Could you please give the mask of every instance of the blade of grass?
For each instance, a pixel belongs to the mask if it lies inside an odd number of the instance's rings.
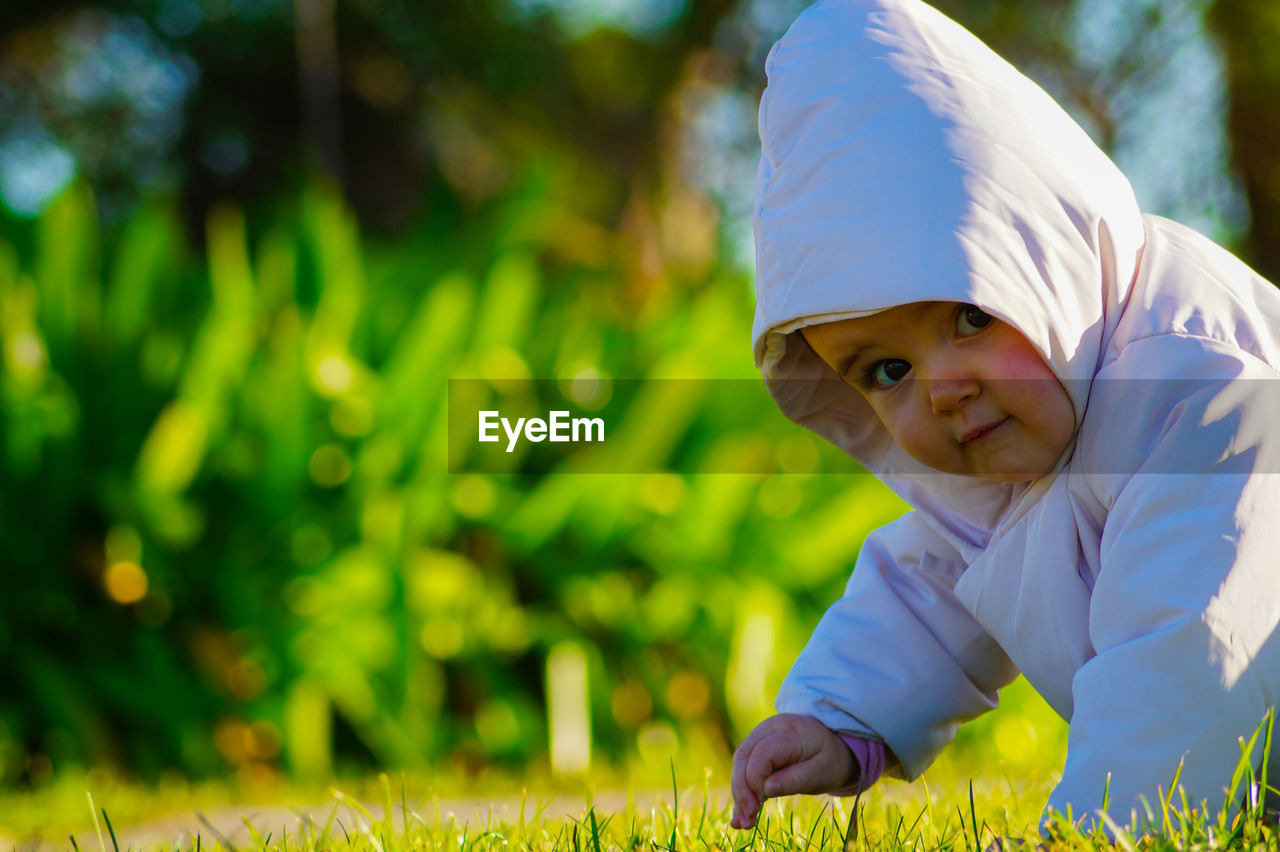
[[[969,779],[968,792],[971,818],[974,834],[975,852],[982,852],[979,831],[979,827],[976,815],[976,810],[972,779]],[[961,826],[963,830],[963,819],[961,819]]]
[[[1226,798],[1219,816],[1219,824],[1225,831],[1227,823],[1227,817],[1233,804],[1238,801],[1238,793],[1241,784],[1252,771],[1250,758],[1260,730],[1259,727],[1246,744],[1242,736],[1238,739],[1241,755],[1235,767]]]
[[[371,823],[376,823],[377,821],[369,810],[357,800],[347,795],[337,788],[330,787],[330,792],[338,801],[344,804]]]
[[[668,848],[669,852],[676,852],[676,845],[678,822],[678,788],[674,768],[674,762],[672,758],[670,761],[670,767],[673,789],[672,820],[672,828]]]
[[[963,814],[960,808],[959,804],[955,805],[959,825],[960,833],[966,844],[968,841],[968,837],[963,820]],[[981,850],[977,848],[976,833],[976,828],[975,830],[975,848],[976,852],[981,852]],[[945,843],[940,843],[940,845],[945,845]]]
[[[805,842],[805,848],[811,848],[814,835],[818,827],[823,821],[829,802],[824,802],[822,808],[816,818],[815,818]]]
[[[197,819],[210,830],[218,841],[230,852],[237,852],[235,845],[213,825],[203,813],[202,811],[196,810]]]
[[[842,840],[842,846],[843,852],[852,852],[858,835],[858,809],[860,801],[861,792],[855,795],[848,822]]]
[[[1185,764],[1185,759],[1181,759],[1173,777],[1170,782],[1168,796],[1162,799],[1162,829],[1167,836],[1171,833],[1171,824],[1169,818],[1169,812],[1172,805],[1172,800],[1175,793],[1178,789],[1181,774]]]
[[[421,822],[421,818],[415,813],[412,813],[407,804],[407,778],[402,770],[401,777],[401,797],[402,819],[406,834],[409,832],[409,819],[411,814]]]
[[[384,804],[384,818],[383,823],[385,827],[385,833],[394,836],[395,831],[393,818],[394,814],[390,784],[388,774],[384,772],[379,774],[379,781],[383,792]]]
[[[89,805],[95,828],[99,842],[101,852],[106,852],[105,844],[97,814],[97,810],[94,804],[91,793],[86,791]]]
[[[327,845],[332,826],[337,817],[337,811],[339,807],[339,803],[335,803],[326,822],[319,842],[314,848],[318,849],[324,848]]]
[[[1098,813],[1101,820],[1111,832],[1112,835],[1115,839],[1116,844],[1127,852],[1137,852],[1132,839],[1125,830],[1116,823],[1105,810],[1100,810]]]
[[[926,812],[926,808],[922,808],[913,821],[912,825],[908,828],[907,833],[908,837],[914,832],[921,819],[923,818]]]
[[[241,822],[245,827],[249,834],[250,840],[252,844],[265,847],[266,843],[261,834],[252,823],[251,816],[241,816]]]
[[[1139,801],[1143,808],[1144,814],[1148,825],[1154,825],[1155,821],[1155,817],[1151,807],[1145,795],[1146,794],[1139,794]]]
[[[590,821],[591,835],[592,852],[602,852],[600,840],[600,827],[598,826],[594,807],[588,811],[588,816]]]
[[[711,799],[710,788],[710,779],[711,771],[708,766],[704,774],[704,797],[698,824],[697,836],[701,838],[702,836]]]
[[[107,825],[108,831],[112,840],[114,852],[119,852],[119,847],[115,833],[109,817],[104,807],[102,811],[103,818]]]

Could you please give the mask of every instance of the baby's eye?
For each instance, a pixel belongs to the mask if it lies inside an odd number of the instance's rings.
[[[885,359],[872,364],[866,371],[864,381],[865,385],[873,389],[887,389],[898,383],[910,372],[911,366],[909,362],[899,359]]]
[[[956,324],[957,332],[962,336],[968,336],[974,334],[988,326],[994,318],[974,305],[964,305],[957,311]]]

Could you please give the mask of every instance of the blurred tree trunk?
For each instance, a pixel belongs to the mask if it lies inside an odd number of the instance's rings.
[[[344,170],[342,144],[339,80],[339,58],[334,19],[334,0],[296,0],[295,7],[297,49],[304,136],[325,169],[342,185]]]
[[[1207,25],[1219,43],[1225,63],[1228,104],[1227,131],[1232,149],[1232,165],[1243,181],[1251,216],[1250,230],[1239,249],[1241,254],[1261,273],[1274,282],[1280,282],[1280,96],[1280,8],[1274,3],[1255,0],[1215,0],[1207,11]]]

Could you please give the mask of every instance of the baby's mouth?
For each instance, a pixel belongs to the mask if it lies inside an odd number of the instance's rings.
[[[961,436],[960,443],[965,444],[978,440],[990,434],[1006,422],[1010,418],[1006,417],[994,422],[982,426],[974,427]]]

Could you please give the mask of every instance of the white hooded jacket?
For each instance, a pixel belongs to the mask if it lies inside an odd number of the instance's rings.
[[[1110,813],[1123,824],[1182,768],[1180,782],[1193,801],[1220,808],[1246,740],[1280,696],[1280,563],[1280,291],[1194,230],[1140,212],[1127,180],[1052,99],[959,26],[918,0],[821,0],[802,14],[770,53],[760,115],[762,148],[755,207],[758,298],[753,333],[755,359],[784,414],[843,448],[910,503],[914,511],[868,537],[843,597],[829,609],[781,688],[776,709],[815,716],[833,730],[883,739],[910,779],[926,768],[964,720],[993,708],[997,690],[1021,671],[1070,726],[1067,763],[1049,805],[1078,816],[1096,814],[1109,781]],[[899,450],[860,395],[811,351],[797,329],[931,299],[970,303],[1014,326],[1030,341],[1067,390],[1075,409],[1077,435],[1053,472],[1027,487],[932,472]]]

